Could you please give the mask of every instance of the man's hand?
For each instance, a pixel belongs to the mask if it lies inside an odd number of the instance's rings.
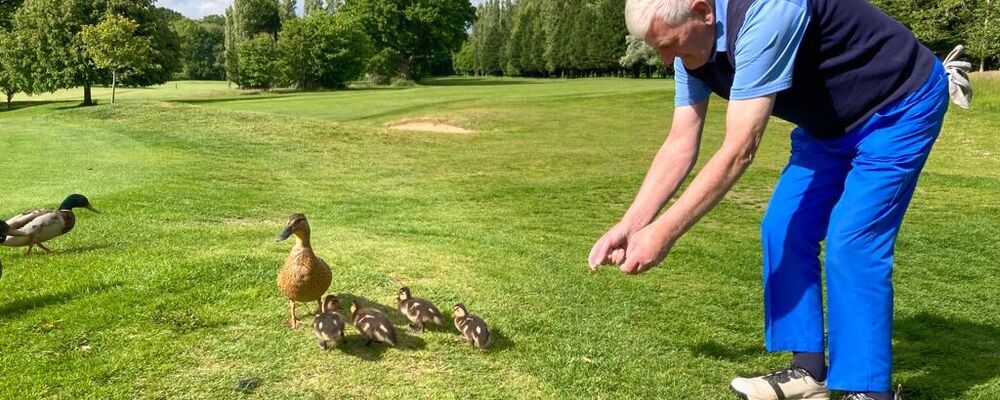
[[[665,230],[659,228],[658,224],[651,224],[633,234],[629,237],[625,261],[620,266],[620,271],[626,274],[635,275],[643,273],[662,262],[674,245],[676,238]]]
[[[620,222],[613,227],[596,242],[591,251],[588,258],[588,263],[592,271],[596,271],[601,265],[607,265],[611,264],[620,265],[625,259],[627,244],[628,246],[629,236],[636,230],[627,228],[626,224]]]

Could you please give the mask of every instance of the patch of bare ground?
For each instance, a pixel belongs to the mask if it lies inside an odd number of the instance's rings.
[[[445,121],[424,118],[426,119],[412,119],[397,122],[387,125],[388,129],[399,130],[442,133],[463,134],[475,133],[475,132],[449,123]]]

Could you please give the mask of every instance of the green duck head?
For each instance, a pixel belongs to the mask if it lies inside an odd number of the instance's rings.
[[[4,243],[9,230],[9,226],[4,221],[0,221],[0,244]]]
[[[76,208],[85,208],[96,213],[101,213],[91,205],[89,200],[84,196],[80,194],[71,194],[63,201],[59,207],[59,210],[72,210]]]

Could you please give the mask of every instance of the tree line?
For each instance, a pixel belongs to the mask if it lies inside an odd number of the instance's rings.
[[[476,19],[469,37],[453,60],[456,72],[469,75],[568,77],[599,76],[665,76],[671,66],[665,66],[654,51],[639,40],[628,38],[623,16],[625,0],[488,0],[477,9]],[[939,54],[945,54],[958,44],[965,44],[968,56],[978,61],[980,69],[995,67],[1000,59],[1000,0],[871,0],[873,4],[903,23],[927,46]]]
[[[468,0],[309,0],[304,3],[305,18],[297,18],[294,13],[296,2],[292,0],[237,0],[225,13],[225,70],[228,78],[243,88],[266,88],[289,85],[302,88],[337,87],[364,74],[377,83],[386,83],[394,77],[410,80],[433,74],[451,73],[451,54],[459,49],[474,18],[474,9]]]
[[[305,16],[296,15],[296,0],[235,0],[223,16],[214,15],[193,21],[172,10],[155,7],[154,0],[6,0],[0,3],[0,91],[6,95],[8,107],[15,93],[38,94],[82,86],[85,105],[93,104],[91,88],[96,85],[150,86],[176,79],[228,79],[242,88],[292,87],[309,89],[342,87],[347,82],[366,76],[377,83],[386,83],[397,77],[410,80],[433,74],[451,74],[452,54],[459,49],[475,16],[475,9],[468,0],[305,0]]]
[[[296,15],[297,0],[235,0],[225,13],[193,21],[172,10],[155,7],[154,0],[7,0],[0,2],[0,89],[9,104],[16,92],[35,94],[82,86],[85,104],[92,104],[91,88],[95,85],[149,86],[175,79],[230,80],[242,88],[293,87],[307,89],[340,87],[362,77],[383,85],[396,78],[411,80],[430,75],[462,74],[546,77],[624,76],[667,76],[670,68],[643,41],[628,37],[623,18],[625,0],[488,0],[476,8],[467,0],[304,0],[304,16]],[[923,43],[941,55],[959,43],[967,45],[967,53],[983,70],[1000,66],[1000,0],[871,0],[874,4],[909,27]]]

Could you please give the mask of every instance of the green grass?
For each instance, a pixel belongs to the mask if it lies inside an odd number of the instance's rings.
[[[638,278],[609,271],[590,275],[584,261],[591,245],[625,211],[669,125],[673,90],[671,81],[602,79],[573,80],[439,79],[415,88],[301,93],[242,94],[221,83],[187,82],[119,91],[120,104],[76,109],[80,90],[28,99],[0,116],[0,148],[5,152],[0,216],[57,203],[70,192],[85,193],[104,214],[79,211],[76,231],[49,244],[57,252],[25,259],[22,249],[0,249],[5,269],[0,285],[0,398],[637,398],[726,399],[730,378],[785,366],[788,356],[763,351],[758,221],[787,156],[789,123],[772,122],[756,163],[725,201],[679,242],[665,264]],[[898,242],[896,278],[896,381],[903,384],[907,399],[1000,399],[1000,172],[1000,80],[978,80],[974,110],[952,110],[922,180]],[[405,336],[400,349],[362,348],[353,329],[345,348],[322,353],[308,330],[286,329],[287,303],[276,289],[275,275],[291,244],[272,241],[290,213],[302,211],[311,219],[314,248],[335,270],[331,290],[392,307],[396,288],[404,283],[445,309],[461,300],[490,323],[498,336],[491,351],[481,352],[459,344],[451,329]],[[390,131],[384,124],[411,118],[438,118],[477,131],[464,135]],[[702,163],[721,142],[724,104],[714,100],[704,140]],[[235,383],[254,377],[261,383],[250,395],[236,392]],[[109,91],[97,88],[94,97],[105,102]]]

